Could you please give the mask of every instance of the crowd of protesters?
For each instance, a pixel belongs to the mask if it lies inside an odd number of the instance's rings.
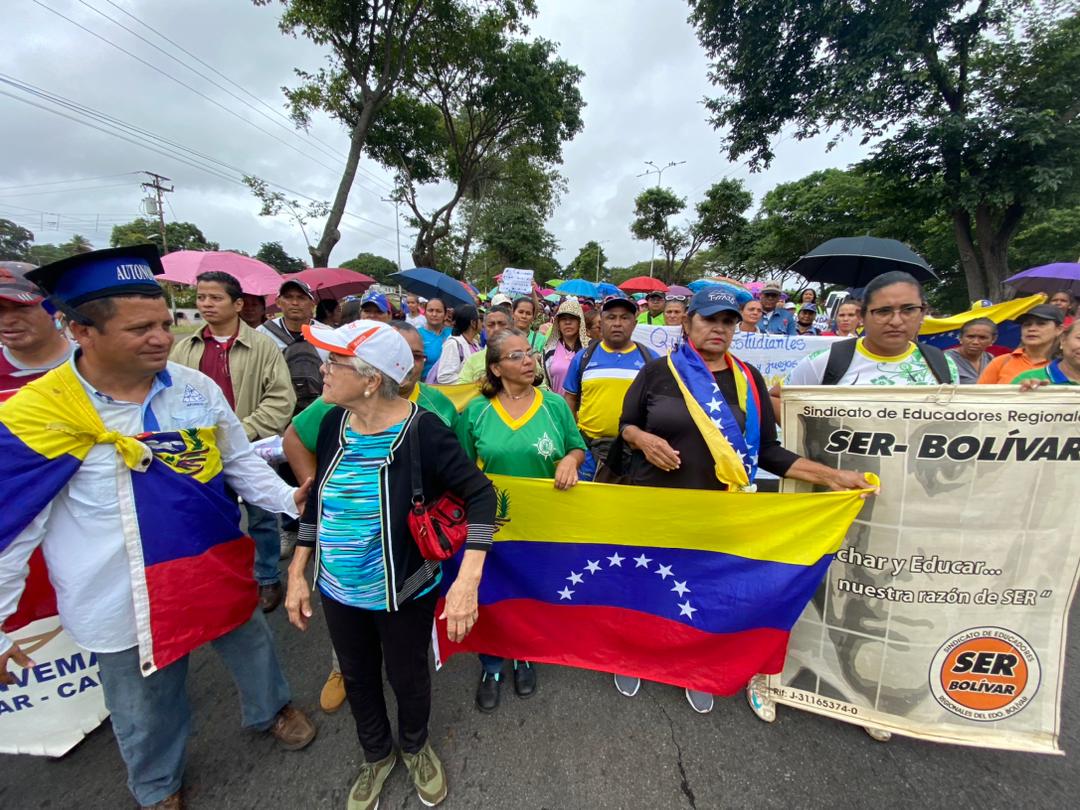
[[[364,761],[349,793],[349,808],[375,808],[384,782],[400,758],[424,805],[436,805],[448,795],[446,772],[428,736],[432,692],[427,652],[443,570],[419,552],[407,519],[416,498],[452,493],[463,502],[468,540],[441,617],[452,640],[464,638],[478,618],[477,592],[495,529],[495,492],[485,473],[546,479],[563,491],[583,481],[710,490],[725,489],[680,387],[693,375],[711,385],[712,401],[698,404],[731,415],[723,429],[747,449],[750,487],[758,468],[834,490],[864,489],[863,475],[828,467],[788,451],[778,439],[780,385],[769,390],[759,371],[728,352],[736,332],[844,337],[799,362],[786,381],[800,385],[1079,384],[1080,340],[1071,294],[1057,293],[1019,318],[1020,346],[994,357],[997,323],[977,316],[962,326],[957,347],[944,353],[916,339],[929,307],[919,282],[905,273],[885,273],[826,316],[814,289],[799,290],[788,307],[780,283],[768,280],[755,297],[715,285],[691,295],[650,293],[639,302],[623,294],[589,302],[568,296],[553,306],[532,296],[469,302],[408,294],[397,304],[377,289],[339,301],[320,299],[300,280],[283,283],[268,319],[265,298],[244,293],[238,280],[223,272],[204,272],[194,289],[202,328],[178,338],[155,274],[161,267],[154,251],[118,249],[84,254],[27,273],[0,268],[0,398],[20,402],[20,388],[65,368],[101,424],[99,439],[60,491],[26,520],[15,540],[0,551],[0,621],[15,611],[33,551],[40,546],[53,570],[61,618],[78,643],[97,654],[106,699],[133,795],[141,806],[180,808],[190,712],[184,697],[187,655],[146,675],[146,652],[136,631],[139,584],[131,578],[119,518],[113,445],[125,438],[214,425],[223,470],[221,496],[245,510],[259,601],[227,604],[240,618],[212,644],[236,676],[245,726],[272,734],[288,751],[308,746],[317,735],[314,722],[293,705],[264,616],[284,603],[291,624],[306,630],[318,609],[329,631],[331,669],[319,701],[325,712],[351,708]],[[516,695],[526,699],[538,690],[538,669],[528,660],[505,661],[493,651],[480,657],[475,704],[484,713],[497,710],[508,673]],[[633,339],[637,325],[679,327],[682,339],[668,360]],[[9,667],[32,665],[20,647],[0,633],[0,683],[10,682]],[[758,678],[746,687],[750,707],[765,722],[776,713]],[[476,386],[461,412],[439,386]],[[397,703],[396,743],[384,698],[383,669]],[[616,689],[629,698],[641,688],[637,677],[615,674]],[[714,696],[685,690],[694,711],[710,712]],[[272,470],[251,446],[280,442]],[[91,525],[101,544],[80,545]],[[282,559],[289,559],[286,584],[278,573]],[[866,729],[878,741],[889,732]]]

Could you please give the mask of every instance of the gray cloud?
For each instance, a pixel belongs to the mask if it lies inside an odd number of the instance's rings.
[[[664,183],[694,204],[709,185],[724,176],[745,178],[756,199],[774,185],[823,167],[845,165],[863,154],[857,144],[847,143],[826,154],[823,139],[802,143],[781,141],[773,167],[755,176],[723,159],[720,136],[707,123],[701,99],[713,92],[706,79],[707,63],[686,19],[687,6],[670,0],[553,1],[542,4],[532,32],[560,43],[562,56],[584,69],[585,130],[564,149],[569,190],[549,226],[561,245],[561,261],[569,261],[586,241],[599,238],[612,261],[621,265],[649,257],[649,245],[631,239],[628,228],[635,196],[656,178],[639,178],[646,160],[687,162],[664,173]],[[331,152],[286,132],[74,0],[46,0],[42,2],[182,80],[267,132],[259,130],[28,0],[5,9],[5,49],[0,52],[0,72],[167,137],[222,162],[317,198],[330,198],[348,141],[338,125],[325,117],[314,121],[311,135],[328,145]],[[176,186],[166,215],[198,223],[212,241],[253,252],[262,241],[280,240],[293,255],[307,256],[299,230],[286,218],[259,218],[255,200],[245,188],[0,94],[0,214],[34,230],[39,241],[63,241],[76,231],[105,246],[112,224],[137,216],[142,193],[134,173],[73,184],[25,187],[29,184],[152,170],[172,178]],[[292,81],[292,67],[318,68],[322,53],[305,40],[283,36],[277,29],[277,11],[240,0],[185,0],[173,3],[115,0],[119,4],[282,112],[281,86]],[[382,201],[391,177],[370,161],[361,163],[367,171],[354,188],[334,258],[341,261],[363,250],[394,258],[394,207]],[[103,0],[86,1],[172,53],[173,49]],[[408,234],[403,230],[403,254],[408,262]],[[0,83],[0,91],[28,97]],[[424,196],[437,200],[438,188]]]

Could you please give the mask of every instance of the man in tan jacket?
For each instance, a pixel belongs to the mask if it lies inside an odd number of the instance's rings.
[[[216,381],[242,424],[249,440],[253,441],[281,434],[291,421],[296,399],[288,368],[281,352],[272,339],[257,332],[241,320],[240,313],[244,302],[239,282],[230,274],[214,271],[197,276],[196,306],[207,326],[194,334],[176,342],[170,356],[171,361],[199,370]],[[256,544],[255,577],[259,585],[260,603],[264,612],[270,612],[280,604],[283,591],[278,569],[280,542],[276,515],[249,504],[247,508],[248,532]]]

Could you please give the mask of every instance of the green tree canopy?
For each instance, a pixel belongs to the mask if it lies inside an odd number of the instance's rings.
[[[353,259],[341,263],[339,266],[363,273],[373,278],[379,283],[393,283],[388,276],[398,270],[397,265],[392,261],[376,254],[366,253],[360,253]]]
[[[144,218],[138,218],[129,223],[113,226],[110,238],[110,246],[117,247],[149,243],[156,244],[161,251],[160,227],[157,221]],[[208,241],[201,231],[195,224],[187,222],[167,222],[165,228],[168,252],[183,250],[214,251],[219,249],[218,243]]]
[[[564,270],[556,275],[562,278],[583,278],[594,281],[608,279],[607,257],[601,245],[592,239],[581,247],[577,255]]]
[[[11,261],[26,261],[35,235],[29,230],[20,226],[9,220],[0,218],[0,260]]]
[[[851,133],[878,142],[871,163],[882,183],[895,186],[894,198],[923,210],[927,202],[949,221],[970,297],[1000,297],[1002,280],[1008,273],[1007,250],[1024,217],[1050,205],[1057,193],[1073,184],[1080,164],[1080,20],[1072,3],[1034,0],[942,0],[920,3],[845,3],[774,0],[691,0],[691,20],[712,62],[710,77],[724,95],[707,102],[731,159],[747,157],[755,168],[770,163],[772,140],[788,125],[799,140],[830,129],[839,137]]]
[[[290,256],[279,241],[262,243],[254,258],[272,266],[281,273],[293,273],[304,270],[307,266],[303,260]]]

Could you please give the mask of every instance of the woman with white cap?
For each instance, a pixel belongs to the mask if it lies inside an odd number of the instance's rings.
[[[304,630],[313,612],[305,568],[315,552],[315,576],[333,645],[337,653],[365,761],[348,797],[351,810],[376,808],[381,788],[397,759],[383,695],[382,663],[398,703],[399,749],[422,802],[432,807],[448,794],[444,768],[427,739],[431,697],[428,650],[441,573],[439,563],[423,558],[407,524],[413,500],[413,464],[419,462],[425,503],[451,492],[463,501],[469,530],[458,576],[447,591],[444,614],[450,639],[461,640],[477,619],[477,589],[494,530],[496,498],[491,484],[464,452],[452,431],[435,415],[400,397],[399,386],[413,368],[414,358],[404,338],[387,324],[361,320],[336,329],[305,325],[304,338],[330,354],[324,366],[324,401],[335,406],[321,422],[316,447],[316,477],[302,518],[298,546],[290,567],[286,605],[291,623]]]

